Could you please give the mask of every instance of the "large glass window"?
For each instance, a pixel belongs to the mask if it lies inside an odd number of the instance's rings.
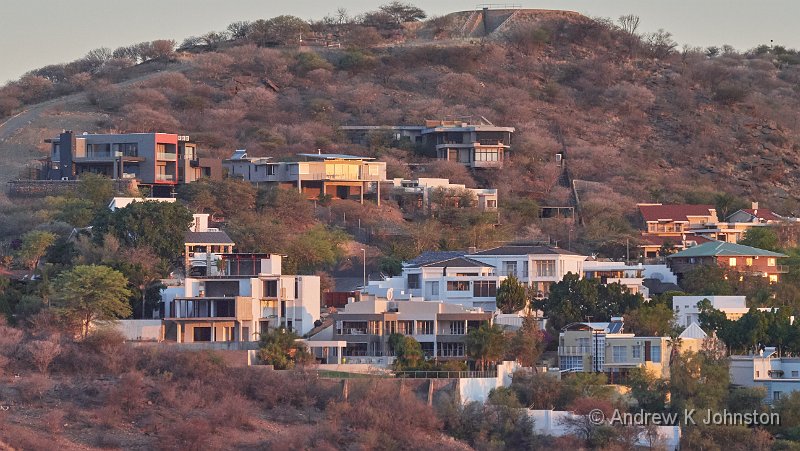
[[[503,275],[511,276],[512,275],[516,277],[517,275],[517,262],[515,261],[504,261],[503,264],[503,269],[504,273]]]
[[[278,280],[265,280],[264,283],[264,291],[263,296],[269,298],[274,298],[278,297]]]
[[[635,360],[640,360],[641,358],[641,345],[633,345],[632,348],[632,358]]]
[[[485,149],[481,148],[475,150],[475,161],[500,161],[500,153],[498,149]]]
[[[627,346],[612,346],[612,354],[613,362],[618,363],[625,362],[627,355]]]
[[[556,260],[544,260],[542,261],[536,261],[536,265],[537,277],[552,277],[556,276]]]
[[[651,346],[651,358],[652,362],[656,363],[660,363],[662,361],[661,354],[661,346],[659,345],[655,345]]]
[[[476,297],[496,297],[496,281],[475,281],[473,284],[473,295]]]
[[[398,320],[397,323],[397,333],[405,335],[412,335],[414,332],[414,320]]]
[[[464,335],[465,333],[465,322],[461,321],[452,321],[449,325],[449,334],[452,335]]]
[[[111,150],[116,156],[116,152],[120,152],[123,156],[138,157],[138,143],[115,143],[111,145]]]
[[[439,295],[439,282],[437,281],[429,281],[425,283],[426,285],[426,291],[428,295],[434,297],[438,297]]]
[[[419,289],[420,287],[420,283],[421,275],[419,274],[408,274],[407,277],[408,289]]]
[[[426,320],[417,320],[416,323],[416,330],[415,335],[434,335],[434,321]]]
[[[447,291],[470,291],[470,281],[447,281]]]

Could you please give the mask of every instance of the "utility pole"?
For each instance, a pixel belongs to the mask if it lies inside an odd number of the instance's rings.
[[[362,256],[363,264],[363,289],[366,289],[367,284],[366,269],[366,252],[365,248],[361,248],[362,253],[363,257]]]

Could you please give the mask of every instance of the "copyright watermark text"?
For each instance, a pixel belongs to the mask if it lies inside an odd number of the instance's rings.
[[[743,425],[747,426],[768,425],[780,425],[780,415],[775,412],[761,412],[754,410],[750,412],[732,412],[725,409],[718,411],[710,409],[701,410],[695,409],[684,409],[683,414],[672,412],[668,413],[648,412],[643,410],[636,412],[625,412],[615,409],[610,417],[600,409],[593,409],[588,416],[589,421],[595,425],[607,424],[616,425],[634,425],[645,426],[649,425],[662,426],[696,425],[700,424],[707,425]]]

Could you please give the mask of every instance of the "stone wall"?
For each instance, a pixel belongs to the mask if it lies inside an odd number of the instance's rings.
[[[35,197],[58,196],[76,192],[80,183],[80,180],[17,180],[8,182],[8,194],[12,197]],[[126,194],[134,193],[138,194],[138,184],[136,180],[122,179],[114,180],[114,188],[117,193]]]

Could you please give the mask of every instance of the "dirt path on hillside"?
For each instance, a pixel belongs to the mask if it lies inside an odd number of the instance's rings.
[[[31,150],[39,143],[32,142],[28,139],[14,140],[34,124],[44,120],[42,116],[60,106],[66,111],[70,111],[67,104],[88,103],[88,98],[85,91],[48,100],[41,103],[29,106],[15,115],[0,123],[0,185],[4,185],[8,181],[17,178],[21,170],[33,160],[42,156]],[[177,67],[150,73],[115,84],[118,87],[130,86],[168,72],[181,71],[188,69],[184,64]],[[41,126],[34,126],[34,128],[48,128],[46,123]]]

